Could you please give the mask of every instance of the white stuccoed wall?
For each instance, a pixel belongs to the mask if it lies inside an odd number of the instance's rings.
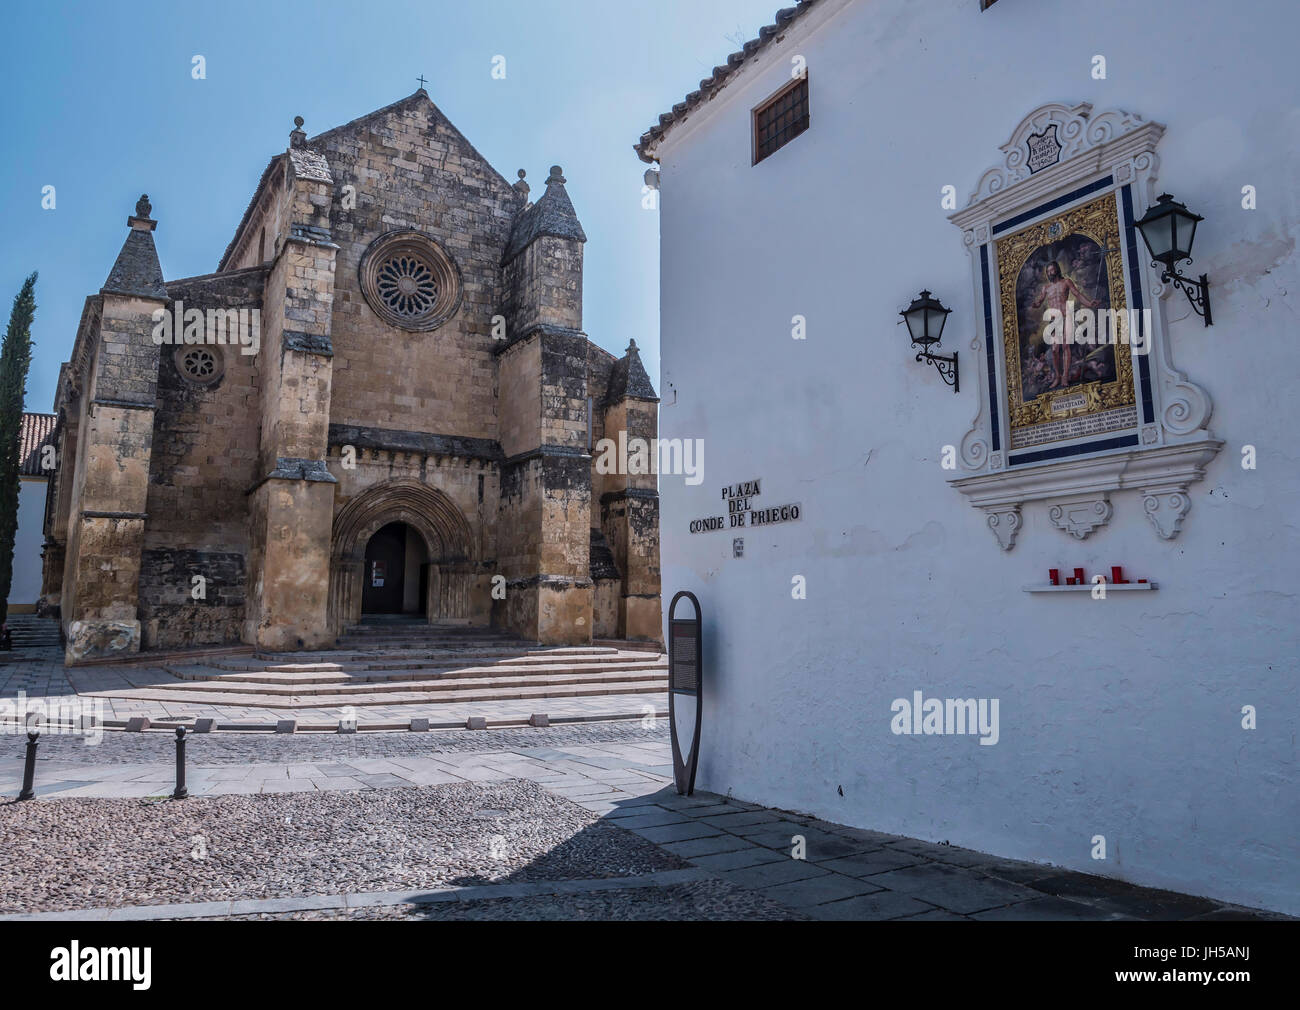
[[[12,581],[8,605],[35,605],[41,597],[42,570],[43,526],[48,480],[23,477],[20,483],[18,518],[14,549]]]
[[[1300,470],[1296,448],[1300,373],[1296,193],[1300,178],[1300,9],[1287,0],[1226,5],[1210,0],[1003,0],[982,14],[977,0],[827,0],[662,145],[662,436],[705,439],[705,483],[661,477],[663,591],[694,590],[704,606],[706,693],[698,787],[863,826],[1300,914],[1300,785],[1297,781]],[[1177,291],[1166,304],[1174,363],[1214,397],[1213,432],[1225,441],[1175,541],[1158,538],[1133,490],[1113,494],[1114,519],[1082,543],[1049,525],[1044,505],[1027,505],[1017,547],[1003,554],[980,513],[946,483],[940,448],[960,441],[977,409],[971,264],[939,198],[943,185],[957,187],[959,208],[1025,114],[1053,101],[1124,109],[1166,125],[1158,183],[1203,216],[1192,273],[1209,272],[1216,326],[1206,330]],[[975,736],[893,736],[890,702],[918,690],[928,697],[1000,698],[1001,742],[982,747]],[[812,129],[756,168],[751,166],[750,110],[787,80],[795,52],[809,60]],[[916,364],[897,313],[925,286],[953,309],[942,350],[961,349],[963,392],[955,396],[931,367]],[[745,531],[745,558],[732,560],[732,531],[688,535],[691,519],[724,513],[722,487],[762,477],[762,506],[802,502],[802,522]],[[1113,563],[1161,585],[1156,593],[1028,595],[1020,587],[1046,581],[1048,567],[1107,572]],[[1257,446],[1258,470],[1240,468],[1242,445]],[[808,317],[807,341],[790,339],[793,315]],[[1108,80],[1090,78],[1094,53],[1107,57]],[[791,599],[792,576],[807,576],[808,600]],[[1090,859],[1092,836],[1106,836],[1108,860]],[[1257,186],[1259,209],[1241,209],[1241,188]],[[1242,705],[1257,706],[1258,730],[1242,729]]]

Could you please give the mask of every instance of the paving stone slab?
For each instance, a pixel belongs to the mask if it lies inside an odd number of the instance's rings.
[[[942,859],[943,855],[952,851],[952,847],[916,839],[905,838],[900,841],[887,843],[889,848],[922,856],[930,860],[950,862]]]
[[[667,808],[674,809],[697,808],[717,805],[724,802],[725,798],[715,794],[699,793],[689,796],[677,794],[674,787],[663,789],[660,796],[656,798],[656,803]]]
[[[1040,897],[1006,906],[972,914],[971,919],[987,921],[1111,921],[1130,917],[1099,909],[1083,903],[1055,897]]]
[[[802,908],[882,891],[880,887],[866,881],[838,874],[831,873],[763,888],[760,893],[789,907]]]
[[[906,840],[904,836],[900,836],[867,829],[849,827],[842,825],[833,825],[828,829],[833,833],[860,841],[872,843],[881,846],[900,841]]]
[[[716,871],[723,871],[741,869],[768,863],[778,862],[789,858],[770,849],[756,846],[750,848],[712,854],[687,857],[689,861],[705,869]]]
[[[715,836],[691,839],[678,842],[663,843],[662,847],[684,858],[728,852],[741,851],[757,848],[747,841],[729,834],[721,834]]]
[[[674,811],[670,811],[656,806],[641,806],[637,807],[620,807],[620,812],[630,811],[618,818],[620,826],[632,830],[640,828],[660,826],[671,824],[679,824],[692,823],[689,819]]]
[[[675,808],[685,815],[695,819],[733,814],[738,812],[735,807],[727,803]]]
[[[1037,892],[1015,884],[979,875],[973,871],[941,864],[932,863],[890,871],[870,877],[872,882],[892,890],[904,892],[936,906],[961,914],[969,914],[1037,897]]]
[[[701,823],[688,821],[681,823],[652,826],[630,829],[648,840],[658,843],[672,842],[723,835],[722,831]]]
[[[373,788],[399,787],[410,786],[414,784],[410,779],[404,778],[392,773],[378,773],[374,774],[358,774],[353,777]]]
[[[618,820],[620,824],[624,821],[629,819],[656,815],[647,813],[652,809],[663,810],[651,804],[637,803],[638,798],[620,803],[606,816],[610,819]],[[678,823],[688,819],[673,811],[673,814],[677,819],[671,823]]]
[[[1030,886],[1036,881],[1060,875],[1061,871],[1058,867],[1013,860],[999,859],[979,867],[980,872],[986,875]]]
[[[723,872],[719,874],[734,884],[752,889],[760,889],[817,876],[828,875],[829,871],[805,861],[785,858],[781,860]]]
[[[886,849],[879,849],[819,862],[819,864],[833,871],[859,877],[865,877],[922,863],[921,859],[913,854],[896,852]]]
[[[934,909],[927,912],[895,920],[899,922],[928,921],[974,921],[972,917],[955,914],[942,909]]]
[[[261,791],[265,793],[278,792],[309,792],[316,791],[315,784],[309,779],[286,779],[282,780],[266,780],[261,783]]]
[[[976,869],[988,875],[990,868],[1007,865],[1010,861],[1004,858],[955,846],[939,846],[939,851],[927,854],[927,858],[951,865]],[[892,845],[891,848],[903,848],[899,845]]]
[[[1238,906],[1223,906],[1210,912],[1190,917],[1189,921],[1286,921],[1292,918],[1281,913],[1245,908]]]
[[[1172,892],[1139,887],[1122,881],[1091,875],[1069,872],[1035,881],[1031,886],[1037,891],[1060,897],[1085,901],[1105,910],[1150,921],[1169,921],[1183,919],[1213,911],[1219,903],[1211,900]]]
[[[748,837],[763,834],[770,834],[774,836],[783,834],[788,838],[794,835],[805,833],[807,829],[805,825],[789,820],[778,820],[767,822],[757,822],[749,824],[737,825],[725,829],[735,834]]]
[[[915,916],[935,910],[934,906],[905,894],[887,890],[806,908],[805,913],[817,919],[840,921],[875,921],[897,919],[907,916]]]

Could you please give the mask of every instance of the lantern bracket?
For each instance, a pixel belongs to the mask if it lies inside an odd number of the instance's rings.
[[[953,387],[955,393],[959,393],[958,351],[949,356],[935,355],[923,350],[916,355],[916,362],[928,361],[935,366],[944,382]],[[917,346],[914,341],[913,346]]]
[[[1175,267],[1165,267],[1158,262],[1153,261],[1151,266],[1162,269],[1161,278],[1162,283],[1171,283],[1185,294],[1194,312],[1203,318],[1205,327],[1213,325],[1210,301],[1208,274],[1201,274],[1198,281],[1179,273]],[[1193,262],[1190,258],[1186,262]]]

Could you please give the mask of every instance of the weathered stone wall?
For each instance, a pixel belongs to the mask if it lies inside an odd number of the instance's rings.
[[[500,393],[499,397],[500,443],[507,458],[536,449],[541,443],[541,342],[536,340],[528,340],[513,344],[504,349],[498,359]]]
[[[508,336],[513,340],[539,326],[550,326],[577,329],[582,328],[582,300],[583,246],[572,239],[546,235],[537,239],[505,265],[503,308],[509,324]]]
[[[138,589],[153,431],[153,407],[156,390],[158,350],[152,341],[152,313],[161,304],[150,299],[105,295],[87,385],[93,393],[81,426],[69,521],[71,531],[65,565],[65,585],[72,581],[77,589],[62,613],[69,661],[139,650]]]
[[[91,399],[105,399],[153,406],[156,393],[158,350],[152,339],[152,314],[159,306],[156,302],[144,299],[109,296],[104,299],[95,363],[90,385]]]
[[[246,569],[244,554],[186,549],[147,549],[142,552],[139,600],[143,647],[172,649],[239,641],[244,615]],[[196,576],[201,577],[201,598],[195,598]]]
[[[315,137],[311,146],[327,156],[333,177],[332,236],[339,246],[334,321],[335,385],[332,408],[332,421],[392,429],[412,429],[490,439],[498,438],[492,317],[500,312],[499,263],[520,200],[510,186],[428,100],[408,99],[384,113]],[[372,311],[361,292],[358,270],[368,246],[382,234],[404,228],[419,230],[434,240],[455,262],[461,274],[462,294],[459,310],[433,332],[409,332],[387,324]],[[345,206],[344,186],[355,191],[355,206]]]
[[[507,460],[501,467],[499,508],[497,517],[498,535],[498,569],[506,579],[506,600],[494,602],[493,621],[529,638],[537,638],[538,618],[536,574],[539,570],[542,534],[541,499],[542,461],[537,455],[516,460]]]
[[[286,199],[290,220],[281,230],[281,246],[269,272],[264,301],[259,463],[260,481],[249,496],[251,525],[244,640],[272,650],[315,649],[332,645],[335,636],[329,622],[330,546],[335,478],[328,471],[326,462],[332,383],[332,359],[329,349],[334,298],[335,248],[329,237],[330,188],[327,173],[304,171],[291,150]]]
[[[587,349],[587,394],[589,406],[591,431],[589,449],[593,453],[592,470],[592,501],[598,503],[607,489],[606,476],[596,471],[596,447],[606,436],[606,426],[604,405],[611,371],[615,361],[614,356],[588,340]],[[599,509],[594,506],[591,512],[591,525],[597,529],[601,522]]]
[[[142,629],[145,647],[176,647],[238,640],[244,598],[245,558],[249,539],[248,490],[258,479],[260,388],[258,366],[261,354],[244,354],[237,343],[207,348],[221,358],[220,379],[202,386],[183,378],[175,359],[186,345],[161,346],[140,593]],[[178,301],[187,309],[261,309],[265,270],[255,269],[177,281],[168,285],[168,312],[174,312]],[[176,568],[178,551],[191,565],[190,575],[202,575],[209,581],[209,602],[193,601],[187,587],[181,596],[162,594]],[[212,558],[213,571],[205,571],[195,559]],[[240,559],[236,573],[227,561],[231,556]],[[155,562],[168,566],[163,573],[150,570]],[[213,587],[224,603],[211,603]],[[237,576],[237,587],[228,583]]]
[[[593,597],[592,633],[594,638],[619,638],[620,601],[622,596],[622,581],[610,545],[599,528],[592,527],[590,542],[590,571],[594,586]]]
[[[648,473],[607,474],[601,484],[605,488],[600,497],[600,524],[623,578],[619,622],[621,638],[661,641],[661,584],[659,560],[659,503],[657,474]],[[652,447],[658,434],[658,405],[654,401],[631,397],[626,397],[607,406],[603,413],[606,437],[616,439],[624,431],[630,447],[639,439]]]

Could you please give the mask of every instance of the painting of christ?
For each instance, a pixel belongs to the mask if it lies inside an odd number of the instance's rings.
[[[1093,382],[1113,382],[1116,368],[1114,346],[1073,342],[1075,312],[1084,309],[1100,312],[1112,308],[1105,252],[1100,244],[1086,234],[1075,232],[1037,246],[1024,262],[1016,279],[1015,296],[1022,402],[1030,403],[1043,394]],[[1064,339],[1053,341],[1046,339],[1051,310],[1063,320]]]

